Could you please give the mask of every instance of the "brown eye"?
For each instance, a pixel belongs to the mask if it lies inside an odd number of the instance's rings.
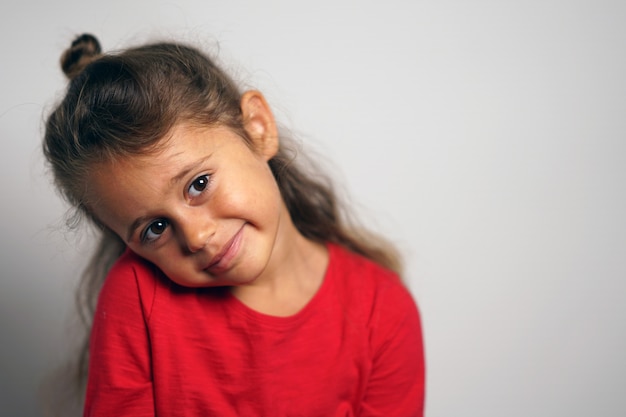
[[[189,187],[188,192],[191,197],[195,197],[201,194],[207,187],[209,183],[209,175],[203,175],[196,178]]]
[[[165,232],[169,224],[166,220],[162,219],[158,219],[150,224],[146,229],[143,235],[142,240],[145,242],[151,242],[159,238],[161,234]]]

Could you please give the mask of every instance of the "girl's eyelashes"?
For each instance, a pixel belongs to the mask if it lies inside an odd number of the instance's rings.
[[[208,185],[210,180],[209,175],[205,174],[196,178],[191,184],[188,189],[188,195],[193,198],[199,196],[206,189]]]
[[[149,224],[142,235],[142,242],[146,243],[150,243],[156,240],[164,233],[167,228],[169,224],[167,220],[162,219],[158,219]]]

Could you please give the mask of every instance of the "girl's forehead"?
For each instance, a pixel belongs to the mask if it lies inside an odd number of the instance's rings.
[[[120,155],[95,163],[89,171],[91,179],[105,175],[111,175],[110,179],[112,182],[116,178],[125,173],[147,170],[157,165],[162,164],[160,154],[156,152],[135,152],[137,153]]]
[[[172,128],[166,135],[151,146],[132,153],[121,154],[95,164],[92,173],[115,172],[115,177],[123,176],[125,172],[134,175],[142,171],[157,170],[158,174],[172,174],[183,165],[192,164],[196,161],[203,160],[224,147],[228,148],[234,143],[247,145],[246,141],[238,134],[231,129],[223,126],[200,126],[188,124],[179,124]]]

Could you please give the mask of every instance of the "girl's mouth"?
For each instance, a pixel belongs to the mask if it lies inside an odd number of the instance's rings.
[[[244,224],[237,232],[222,248],[213,258],[205,270],[212,274],[220,273],[228,269],[238,253],[241,246]]]

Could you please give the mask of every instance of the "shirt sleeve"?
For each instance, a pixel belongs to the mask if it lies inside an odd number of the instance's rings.
[[[88,417],[105,416],[114,416],[118,417],[131,416],[155,416],[150,354],[150,346],[146,315],[143,306],[136,269],[131,262],[118,262],[111,270],[100,293],[90,340],[90,353],[88,379],[84,416]]]
[[[420,318],[416,304],[407,289],[399,284],[381,290],[371,332],[372,360],[372,372],[368,382],[361,410],[360,417],[423,417],[425,374],[423,344]]]

